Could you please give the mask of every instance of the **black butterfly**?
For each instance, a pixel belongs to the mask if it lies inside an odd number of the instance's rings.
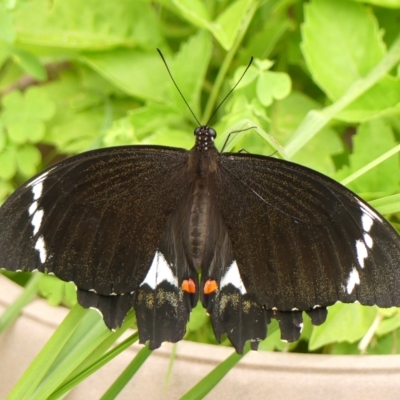
[[[226,333],[239,354],[249,339],[254,350],[265,337],[271,317],[279,321],[282,339],[293,342],[299,338],[304,310],[315,325],[324,323],[327,313],[326,307],[339,301],[384,307],[400,306],[400,238],[388,222],[359,197],[330,178],[300,165],[274,158],[241,153],[221,153],[214,147],[215,131],[206,125],[195,129],[195,145],[191,151],[163,146],[132,146],[101,149],[80,154],[52,166],[20,187],[0,208],[0,266],[13,271],[27,270],[51,273],[66,281],[73,281],[78,289],[78,301],[84,307],[94,307],[100,310],[108,328],[120,326],[131,307],[135,309],[141,343],[149,341],[152,350],[165,341],[176,342],[183,338],[191,310],[200,298],[210,316],[217,340]]]

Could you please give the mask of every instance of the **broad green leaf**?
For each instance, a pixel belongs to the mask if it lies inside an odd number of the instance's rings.
[[[190,149],[193,147],[193,132],[188,131],[160,128],[151,135],[146,138],[145,142],[149,144],[164,145],[168,143],[169,146]]]
[[[49,3],[47,0],[38,0],[31,2],[25,2],[19,6],[14,14],[14,21],[17,32],[17,42],[60,48],[71,49],[104,50],[120,46],[126,46],[133,47],[138,45],[148,48],[153,48],[160,45],[162,41],[157,19],[149,2],[142,0],[131,1],[117,0],[111,2],[92,0],[81,1],[79,0],[59,1]],[[133,16],[141,16],[133,21]]]
[[[387,115],[398,115],[400,111],[400,78],[387,75],[380,80],[379,82],[364,93],[342,111],[337,114],[336,118],[348,122],[357,122],[364,121],[369,119]]]
[[[131,123],[134,129],[135,138],[144,143],[146,142],[148,137],[150,137],[159,130],[171,125],[176,126],[177,124],[182,125],[182,113],[177,108],[170,104],[166,105],[149,102],[148,106],[141,107],[131,111],[129,114]]]
[[[286,148],[287,155],[292,156],[306,143],[334,118],[340,112],[348,106],[381,79],[394,67],[399,63],[400,57],[400,33],[391,47],[380,63],[364,78],[361,78],[353,83],[342,97],[334,103],[320,111],[310,111],[301,123],[292,137]]]
[[[198,27],[203,28],[209,28],[210,17],[207,9],[203,1],[197,0],[172,0],[172,2],[179,11],[182,16],[188,21]]]
[[[19,48],[12,47],[11,54],[12,59],[16,64],[20,66],[20,68],[30,75],[38,80],[42,81],[47,78],[47,74],[46,70],[37,57],[31,53]]]
[[[105,119],[103,108],[93,108],[74,114],[66,115],[65,118],[59,117],[55,123],[51,124],[45,136],[44,141],[52,144],[65,153],[75,153],[91,149],[96,140],[101,134]]]
[[[400,14],[400,9],[396,10],[386,8],[376,7],[374,9],[374,13],[378,21],[379,26],[384,33],[383,37],[386,44],[390,47],[398,35],[399,31],[399,26],[398,21]],[[398,1],[400,4],[400,0],[395,0]]]
[[[346,0],[312,0],[305,8],[305,23],[302,30],[303,39],[302,50],[308,66],[314,80],[326,93],[333,100],[338,99],[346,92],[351,84],[361,77],[366,76],[371,70],[382,58],[385,53],[385,46],[382,40],[376,20],[371,12],[359,4]]]
[[[262,18],[264,22],[259,30],[252,32],[251,36],[247,38],[248,41],[246,45],[241,51],[240,57],[242,62],[244,63],[252,57],[263,59],[268,58],[276,45],[283,36],[291,27],[291,20],[287,14],[287,12],[284,8],[281,13],[274,11]]]
[[[162,73],[163,67],[162,61],[155,49],[149,53],[145,53],[137,50],[117,49],[111,51],[95,53],[87,53],[81,57],[82,61],[95,70],[113,84],[124,92],[132,96],[145,100],[150,100],[162,102],[164,100],[164,92],[170,82],[166,75]]]
[[[11,56],[11,46],[7,43],[0,39],[0,68]]]
[[[320,108],[319,104],[303,94],[299,92],[292,92],[288,97],[274,104],[271,116],[271,123],[272,135],[284,146],[304,118],[310,110]],[[336,169],[332,159],[332,155],[342,152],[343,148],[343,144],[338,134],[331,128],[325,127],[295,154],[291,159],[293,161],[309,167],[326,174],[331,175],[336,171]]]
[[[382,355],[389,354],[387,355],[396,354],[400,354],[400,329],[397,330],[390,332],[374,341],[368,349],[368,354],[375,354]]]
[[[39,294],[46,298],[49,304],[53,306],[57,306],[63,303],[67,305],[72,308],[77,302],[76,288],[74,284],[63,281],[54,276],[43,274],[41,280],[39,284]]]
[[[336,180],[341,180],[342,178],[359,169],[382,154],[394,147],[396,144],[391,128],[383,121],[378,119],[362,124],[357,131],[357,134],[353,137],[354,149],[349,158],[350,165],[342,168],[335,176]],[[400,176],[399,161],[398,154],[385,161],[347,185],[350,189],[367,197],[371,196],[378,197],[395,193],[399,188]]]
[[[338,303],[333,306],[328,308],[328,314],[327,319],[324,324],[314,327],[309,344],[309,349],[312,351],[331,343],[341,342],[345,341],[351,343],[358,341],[363,337],[372,323],[378,311],[377,307],[366,307],[356,303],[352,304],[346,304]]]
[[[376,334],[381,336],[391,332],[399,328],[400,326],[400,313],[398,309],[397,310],[397,311],[392,317],[384,319],[380,324],[376,331]]]
[[[12,43],[14,42],[16,35],[11,14],[7,12],[3,4],[0,4],[0,40],[4,40],[5,42]]]
[[[372,4],[381,7],[396,8],[400,8],[400,0],[352,0],[359,2]]]
[[[200,118],[200,96],[204,80],[209,64],[211,56],[211,36],[205,31],[200,31],[199,34],[192,36],[187,42],[183,43],[180,49],[172,63],[170,63],[170,69],[178,85],[186,100],[194,112],[197,118]],[[165,103],[172,102],[176,106],[180,105],[181,112],[185,115],[189,115],[190,113],[187,107],[183,102],[181,97],[173,85],[172,81],[170,81],[170,94],[162,101]],[[159,73],[169,80],[168,76],[161,66]]]
[[[210,24],[210,30],[225,50],[230,50],[239,32],[245,16],[254,2],[254,0],[238,0],[229,5],[227,9],[221,14],[218,17],[215,21]]]

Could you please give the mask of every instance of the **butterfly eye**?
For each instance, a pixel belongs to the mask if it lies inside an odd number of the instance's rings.
[[[216,131],[212,128],[208,128],[208,132],[211,137],[215,139],[217,135]]]
[[[197,127],[196,129],[195,127],[194,134],[196,137],[201,131],[201,127]]]

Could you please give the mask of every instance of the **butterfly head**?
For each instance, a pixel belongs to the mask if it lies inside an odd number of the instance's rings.
[[[214,147],[214,141],[217,135],[216,131],[214,129],[207,126],[199,126],[201,127],[197,127],[194,131],[194,135],[196,136],[196,146],[199,150],[203,150],[205,151],[209,149]]]

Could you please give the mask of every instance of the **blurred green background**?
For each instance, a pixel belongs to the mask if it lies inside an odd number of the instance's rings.
[[[218,132],[217,146],[221,147],[229,131],[254,127],[233,137],[226,150],[233,151],[244,148],[249,152],[286,158],[318,170],[342,182],[377,207],[398,228],[400,201],[398,145],[400,137],[400,0],[353,1],[349,0],[217,0],[160,0],[156,1],[102,0],[2,0],[0,6],[0,201],[4,200],[16,187],[43,168],[69,155],[95,148],[131,144],[158,144],[188,148],[193,145],[193,133],[196,123],[174,87],[156,50],[160,47],[178,85],[201,123],[205,124],[217,106],[236,82],[253,55],[255,61],[240,84],[209,122]],[[312,327],[307,317],[300,341],[292,344],[281,343],[277,323],[270,324],[270,336],[260,345],[260,349],[308,352],[389,354],[400,352],[400,314],[397,309],[380,310],[376,308],[338,304],[330,308],[327,322],[319,327]],[[37,290],[54,304],[75,304],[74,290],[52,277],[44,277]],[[188,328],[187,339],[215,343],[204,309],[198,307],[193,312]],[[29,279],[29,274],[12,274],[13,279],[24,285]]]

